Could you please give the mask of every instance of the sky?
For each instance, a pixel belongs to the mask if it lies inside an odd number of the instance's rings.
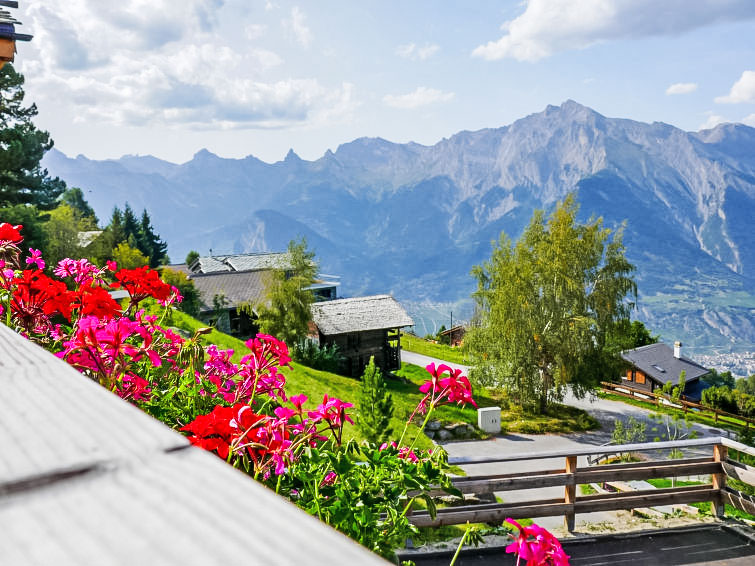
[[[17,43],[16,67],[26,76],[27,101],[38,104],[37,126],[50,132],[58,149],[70,156],[82,154],[94,160],[146,154],[182,164],[203,148],[223,157],[235,158],[253,155],[267,162],[280,161],[290,149],[309,161],[358,137],[378,137],[401,143],[410,141],[431,145],[460,131],[499,127],[571,98],[609,117],[665,122],[692,132],[724,122],[741,122],[755,127],[755,0],[432,0],[319,0],[315,2],[258,0],[22,0],[13,15],[24,24],[17,31],[35,35],[31,43]]]

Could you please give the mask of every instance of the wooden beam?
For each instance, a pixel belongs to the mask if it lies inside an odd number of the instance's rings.
[[[748,495],[730,488],[726,488],[721,494],[722,503],[731,505],[735,508],[755,516],[755,497]]]
[[[720,473],[714,473],[712,476],[712,484],[714,489],[718,490],[719,494],[722,493],[726,486],[726,475],[722,469]],[[727,448],[722,445],[716,445],[713,449],[713,456],[714,460],[722,465],[727,461]],[[725,513],[725,508],[722,497],[718,496],[713,502],[713,514],[723,520]]]
[[[739,480],[752,486],[755,486],[755,468],[732,460],[728,459],[724,462],[722,462],[723,470],[728,477]]]
[[[565,469],[567,478],[567,482],[565,486],[564,503],[570,506],[570,511],[566,513],[564,517],[565,521],[565,526],[568,532],[573,532],[575,528],[575,520],[574,505],[576,498],[576,487],[574,475],[577,468],[577,456],[569,456],[566,458]]]

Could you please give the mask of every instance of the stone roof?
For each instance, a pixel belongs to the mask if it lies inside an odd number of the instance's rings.
[[[227,300],[226,308],[236,308],[240,303],[250,302],[255,305],[266,301],[265,293],[266,287],[273,273],[269,271],[249,271],[247,272],[222,272],[206,274],[194,274],[190,277],[200,294],[202,304],[201,311],[206,312],[214,310],[213,299],[215,295],[223,294]]]
[[[677,383],[681,371],[685,371],[685,380],[689,382],[696,380],[710,371],[685,356],[676,359],[673,349],[664,343],[656,343],[625,351],[620,354],[623,359],[639,369],[654,380],[662,384],[669,382]]]
[[[414,325],[413,321],[397,301],[389,295],[372,296],[342,299],[312,304],[311,309],[313,321],[323,335],[331,335],[371,330],[399,328]]]
[[[291,267],[290,257],[286,251],[282,253],[258,253],[238,254],[218,256],[201,256],[189,267],[192,273],[202,273],[206,274],[220,272],[235,272],[261,270],[288,269]]]

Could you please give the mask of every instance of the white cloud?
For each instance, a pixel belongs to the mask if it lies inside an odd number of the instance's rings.
[[[740,103],[744,102],[755,103],[755,71],[749,70],[745,70],[742,74],[739,80],[732,86],[729,94],[725,96],[720,96],[715,98],[715,103]]]
[[[309,46],[312,40],[312,33],[305,23],[305,14],[296,6],[291,9],[291,19],[283,21],[284,26],[292,31],[295,37],[297,42],[305,48]]]
[[[755,127],[755,113],[754,113],[744,117],[741,121],[742,123],[752,127]]]
[[[501,38],[476,47],[472,55],[489,60],[511,58],[521,61],[536,61],[560,51],[586,48],[597,43],[618,39],[677,34],[723,21],[738,21],[755,17],[755,3],[750,0],[697,0],[693,2],[685,0],[619,0],[528,0],[524,14],[500,26],[505,33]]]
[[[406,109],[413,109],[435,103],[449,101],[454,98],[455,94],[451,92],[445,93],[439,90],[426,87],[420,85],[415,91],[401,95],[387,95],[383,97],[383,102],[387,105],[395,108]]]
[[[418,46],[414,43],[410,43],[405,45],[401,45],[396,48],[395,53],[401,57],[414,60],[425,60],[429,58],[439,51],[441,47],[436,44],[426,44],[423,46]]]
[[[720,124],[729,122],[731,121],[722,116],[709,112],[706,121],[699,126],[699,130],[711,129]]]
[[[29,6],[24,18],[25,24],[36,34],[19,64],[27,77],[27,94],[44,107],[66,106],[79,123],[181,126],[198,129],[275,128],[311,124],[322,116],[336,117],[354,106],[351,84],[326,86],[314,78],[294,77],[272,80],[266,78],[266,70],[284,63],[278,54],[261,46],[242,51],[214,33],[216,13],[223,5],[222,0],[188,0],[178,3],[167,0],[122,0],[108,13],[100,0],[47,0]],[[245,26],[247,35],[264,31],[261,27]]]
[[[244,29],[246,39],[252,40],[257,39],[261,37],[266,33],[267,26],[260,24],[248,24]]]
[[[674,83],[667,88],[665,92],[668,95],[672,95],[687,94],[696,91],[698,87],[698,83]]]

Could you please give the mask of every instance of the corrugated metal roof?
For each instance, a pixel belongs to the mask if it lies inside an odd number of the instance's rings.
[[[312,317],[320,332],[325,335],[331,335],[370,330],[397,328],[414,325],[413,320],[393,297],[386,295],[373,296],[342,299],[313,304],[311,307]]]
[[[664,384],[668,382],[677,383],[681,371],[685,371],[685,378],[688,383],[706,374],[710,371],[690,359],[683,356],[675,358],[673,349],[664,343],[657,343],[622,352],[621,357],[626,361],[633,365],[658,382]]]
[[[215,295],[223,294],[227,300],[226,308],[234,308],[242,303],[249,302],[257,304],[265,301],[265,293],[266,287],[272,276],[272,271],[251,271],[247,272],[225,272],[206,274],[193,274],[191,278],[200,294],[202,305],[201,310],[205,312],[214,310],[213,299]]]

